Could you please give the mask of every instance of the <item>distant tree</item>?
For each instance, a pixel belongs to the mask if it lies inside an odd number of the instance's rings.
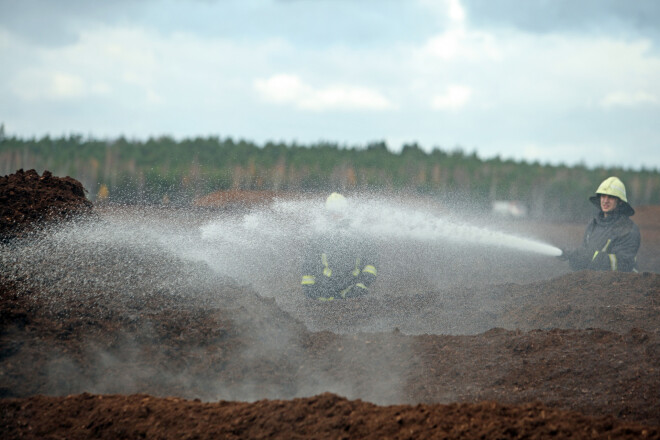
[[[327,142],[306,145],[269,142],[262,146],[240,139],[212,137],[176,140],[168,136],[161,136],[144,141],[130,140],[122,136],[113,140],[97,140],[76,134],[58,138],[22,139],[5,136],[3,123],[0,127],[0,172],[8,174],[19,169],[49,170],[58,175],[69,175],[81,181],[89,192],[98,198],[107,191],[107,201],[162,203],[166,196],[170,203],[188,203],[196,196],[219,189],[237,188],[268,189],[278,191],[319,191],[331,188],[357,189],[402,190],[433,195],[442,198],[454,195],[484,206],[494,199],[518,199],[527,204],[533,216],[579,218],[590,208],[585,202],[586,195],[592,193],[599,182],[611,175],[618,175],[628,186],[629,197],[634,204],[660,204],[660,172],[643,168],[638,171],[619,168],[589,168],[583,163],[571,167],[502,159],[498,156],[482,161],[474,151],[467,155],[460,146],[449,152],[436,146],[428,153],[416,143],[405,144],[400,153],[391,152],[384,141],[372,142],[364,146],[349,147]]]

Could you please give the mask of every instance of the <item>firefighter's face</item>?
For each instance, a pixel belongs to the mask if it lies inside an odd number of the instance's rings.
[[[615,210],[618,204],[618,198],[610,195],[600,194],[600,202],[601,210],[606,214],[608,214]]]

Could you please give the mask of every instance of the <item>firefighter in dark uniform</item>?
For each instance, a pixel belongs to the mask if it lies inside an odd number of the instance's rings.
[[[376,254],[369,241],[349,231],[347,225],[350,213],[347,199],[339,193],[332,193],[327,199],[325,205],[329,221],[327,230],[310,243],[304,257],[302,269],[302,289],[305,296],[313,300],[322,301],[342,300],[361,297],[367,294],[370,286],[375,280],[377,275],[376,264]]]
[[[621,180],[616,177],[610,177],[601,183],[596,192],[589,200],[598,208],[598,212],[588,225],[585,232],[582,246],[573,250],[564,251],[559,258],[563,260],[568,260],[570,267],[574,270],[588,270],[637,272],[636,256],[641,242],[641,238],[639,228],[630,218],[635,212],[628,202],[625,187]]]

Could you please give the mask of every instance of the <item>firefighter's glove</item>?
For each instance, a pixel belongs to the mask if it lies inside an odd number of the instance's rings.
[[[564,249],[559,249],[561,250],[561,254],[556,258],[562,261],[565,261],[570,260],[571,257],[574,252],[575,251],[572,251]]]
[[[583,247],[571,251],[567,251],[565,254],[570,266],[574,270],[583,270],[588,268],[591,262],[593,256],[593,252]]]

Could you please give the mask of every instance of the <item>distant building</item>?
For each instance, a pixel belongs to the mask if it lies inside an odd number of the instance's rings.
[[[528,213],[528,209],[526,205],[522,202],[517,200],[497,200],[492,202],[492,214],[503,217],[520,218],[525,218]]]

